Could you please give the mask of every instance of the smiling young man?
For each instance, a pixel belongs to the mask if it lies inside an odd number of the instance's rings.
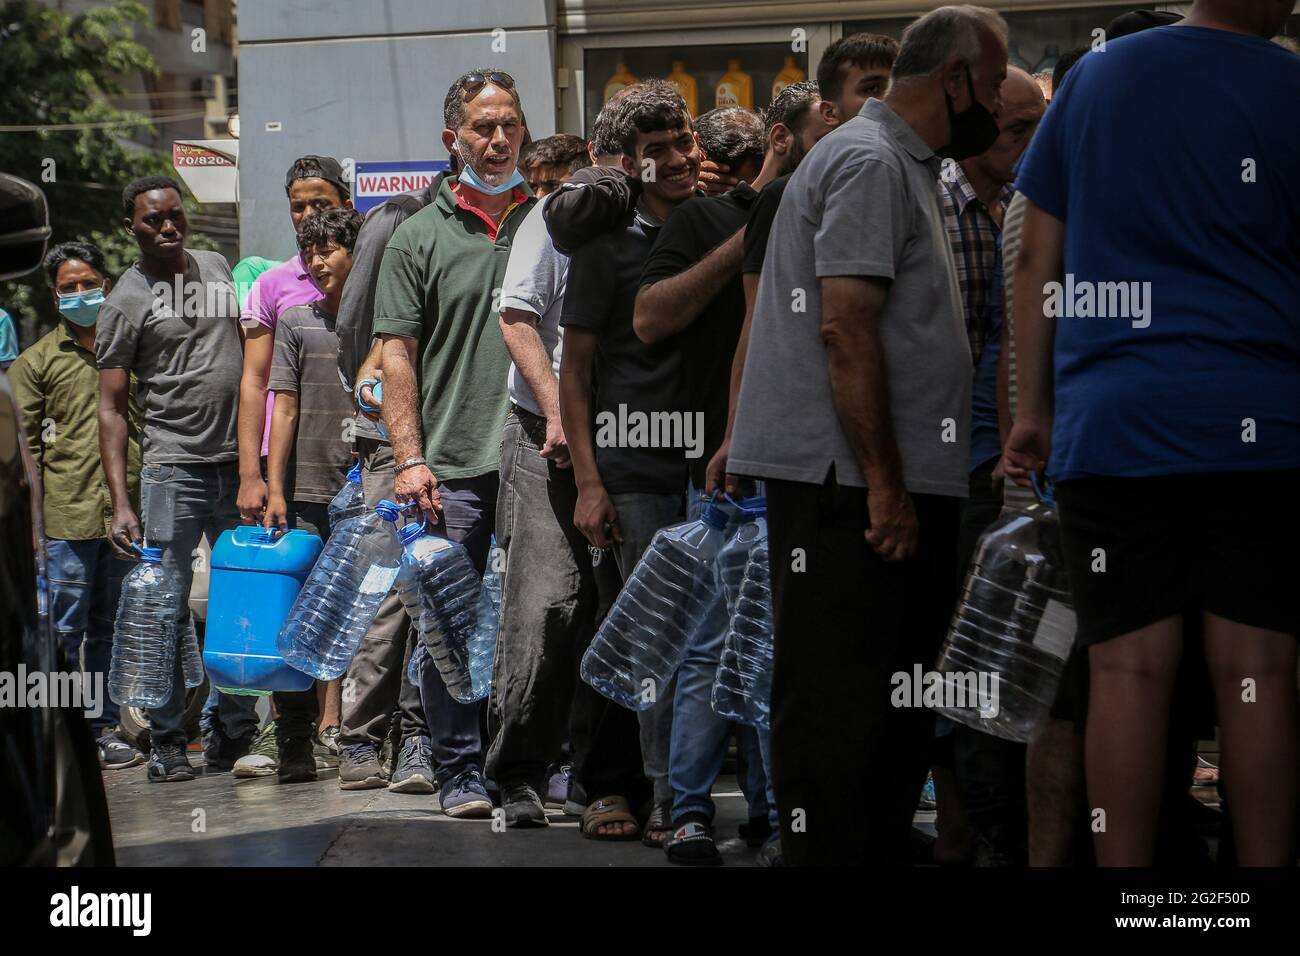
[[[124,227],[137,243],[139,258],[119,279],[97,314],[96,355],[100,371],[99,444],[113,509],[109,541],[123,557],[133,557],[131,546],[149,533],[149,545],[163,547],[163,562],[183,581],[185,597],[178,609],[177,640],[191,625],[187,598],[194,571],[194,556],[205,531],[212,542],[224,530],[238,524],[236,415],[242,359],[236,295],[230,268],[218,252],[185,250],[188,223],[179,184],[165,177],[148,177],[131,182],[123,191]],[[149,712],[152,728],[148,780],[157,782],[193,779],[193,769],[187,760],[184,720],[186,697],[181,654],[176,653],[171,699]],[[256,725],[255,697],[219,695],[218,718],[204,753],[208,768],[228,769],[249,748]],[[128,488],[128,403],[133,373],[142,410],[140,520]]]
[[[110,665],[114,624],[122,579],[131,565],[113,553],[106,536],[110,499],[98,447],[98,373],[95,363],[95,331],[99,309],[112,287],[100,248],[88,243],[67,241],[51,249],[43,262],[63,321],[19,356],[9,370],[27,438],[41,482],[52,622],[70,668],[80,670],[84,642],[85,672],[105,682]],[[117,731],[119,707],[105,693],[103,712],[89,722],[98,742],[101,767],[117,769],[138,765],[144,758]],[[133,500],[139,493],[139,410],[132,393],[129,398],[128,491]]]
[[[501,287],[513,237],[535,200],[524,185],[516,160],[526,131],[521,103],[510,75],[481,68],[462,75],[451,85],[444,102],[443,143],[463,164],[458,179],[443,178],[435,201],[397,227],[384,254],[376,292],[373,329],[382,342],[382,366],[385,376],[383,411],[395,463],[392,493],[401,504],[417,504],[432,528],[465,545],[480,574],[485,569],[495,520],[501,431],[508,410],[507,384],[511,358],[498,327],[495,294]],[[402,744],[393,780],[411,792],[431,792],[437,779],[443,813],[459,817],[488,817],[493,809],[484,785],[478,705],[453,701],[427,654],[419,662],[421,697],[431,736],[409,736]]]
[[[561,415],[578,490],[574,524],[594,548],[613,548],[614,561],[625,580],[657,531],[681,515],[686,474],[682,448],[625,447],[622,443],[597,444],[591,425],[597,413],[669,412],[683,409],[680,349],[671,340],[649,345],[638,339],[633,326],[634,305],[642,268],[669,213],[694,195],[701,157],[684,99],[664,81],[647,81],[628,88],[620,102],[619,124],[623,172],[581,170],[557,195],[556,200],[577,183],[591,184],[612,176],[615,189],[641,189],[632,221],[594,238],[573,253],[561,322],[565,338],[559,381]],[[645,781],[626,760],[621,763],[589,759],[581,781],[592,803],[584,817],[584,836],[609,839],[635,838],[639,827],[632,811],[644,796]],[[670,742],[672,692],[661,687],[658,705],[639,715],[643,767],[653,783],[654,810],[645,837],[657,846],[668,832],[671,803],[667,761]],[[553,229],[569,210],[553,201],[545,209]],[[625,722],[622,714],[610,713],[613,722]]]

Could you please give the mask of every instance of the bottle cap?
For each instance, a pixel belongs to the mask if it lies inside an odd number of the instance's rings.
[[[404,545],[409,543],[415,540],[425,533],[424,522],[411,522],[399,528],[399,538]]]
[[[149,563],[161,563],[163,552],[163,548],[151,547],[143,547],[135,544],[135,549],[138,553],[142,562]]]
[[[374,511],[383,521],[396,522],[399,515],[400,510],[397,504],[388,500],[381,500],[375,508]]]
[[[715,503],[709,502],[704,506],[700,520],[711,527],[720,531],[725,529],[727,522],[727,516]]]

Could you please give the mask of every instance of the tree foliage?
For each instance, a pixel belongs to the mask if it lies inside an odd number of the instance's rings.
[[[110,276],[119,276],[136,258],[136,246],[122,228],[121,189],[132,179],[146,175],[174,175],[169,155],[131,141],[131,136],[154,131],[147,115],[117,108],[108,98],[122,92],[120,77],[141,73],[158,74],[157,64],[149,50],[136,39],[136,27],[151,28],[147,9],[135,0],[109,0],[75,16],[33,0],[0,0],[0,126],[37,126],[38,131],[0,132],[0,169],[33,182],[44,190],[50,210],[53,243],[77,239],[93,242],[105,251]],[[39,329],[50,328],[58,319],[43,272],[0,285],[0,304],[16,317],[35,314]],[[204,237],[192,233],[189,245],[212,248]],[[61,126],[96,124],[94,128],[62,130]]]

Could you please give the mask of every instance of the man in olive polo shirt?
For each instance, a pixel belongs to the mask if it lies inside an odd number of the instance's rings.
[[[390,435],[395,466],[394,492],[399,503],[417,503],[434,530],[464,544],[481,574],[486,566],[497,498],[501,432],[508,408],[507,387],[510,357],[497,323],[494,291],[502,286],[512,238],[534,201],[516,167],[525,132],[523,112],[513,80],[507,74],[483,69],[464,74],[451,85],[444,103],[443,144],[459,157],[462,169],[456,182],[444,177],[434,201],[397,228],[385,251],[377,286],[373,330],[381,338],[385,387],[383,413]],[[452,817],[487,817],[492,809],[483,781],[478,705],[454,702],[426,653],[419,659],[421,696],[432,740],[420,737],[404,740],[395,775],[414,762],[430,769],[439,783],[442,811]]]
[[[84,640],[84,669],[89,679],[101,681],[102,712],[89,720],[98,743],[100,763],[106,770],[137,766],[145,757],[118,732],[119,707],[103,692],[111,657],[114,623],[122,580],[131,563],[114,556],[106,535],[111,506],[98,445],[98,372],[95,359],[95,335],[99,306],[113,286],[106,274],[103,254],[94,244],[66,241],[50,250],[43,262],[63,321],[21,354],[8,371],[18,401],[23,427],[43,487],[43,513],[52,622],[70,668],[79,670]],[[140,416],[133,392],[128,401],[129,431],[126,471],[130,497],[137,500],[140,465],[138,438]]]

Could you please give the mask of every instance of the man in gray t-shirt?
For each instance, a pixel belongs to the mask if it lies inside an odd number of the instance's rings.
[[[192,629],[187,599],[203,534],[214,544],[221,532],[240,523],[235,504],[238,482],[236,419],[243,348],[238,327],[239,308],[230,269],[219,253],[184,249],[188,225],[179,184],[165,177],[144,177],[124,189],[124,226],[136,241],[141,257],[117,281],[98,315],[95,353],[100,371],[100,447],[113,510],[109,543],[122,555],[133,558],[132,545],[139,542],[162,549],[162,562],[184,585],[177,610],[177,642],[170,700],[148,711],[152,726],[148,779],[152,782],[192,780],[195,773],[186,756],[186,695],[179,644]],[[228,769],[247,751],[256,728],[255,697],[221,695],[204,751],[206,767]],[[142,415],[141,519],[136,516],[127,492],[127,402],[131,375],[135,374]]]
[[[775,794],[783,823],[782,856],[791,865],[907,862],[910,824],[929,761],[934,714],[920,705],[922,688],[899,695],[899,680],[914,682],[932,667],[954,608],[959,501],[967,494],[971,360],[955,273],[939,200],[940,153],[957,160],[984,152],[997,136],[998,89],[1006,72],[1006,25],[982,7],[942,7],[909,26],[894,65],[890,91],[819,142],[789,180],[775,220],[754,311],[727,471],[766,480],[775,639],[771,744]]]

